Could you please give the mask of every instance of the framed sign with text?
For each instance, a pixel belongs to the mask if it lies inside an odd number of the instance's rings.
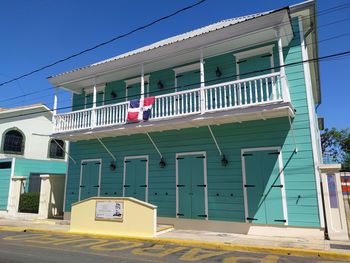
[[[109,220],[116,221],[123,221],[124,205],[122,201],[96,201],[95,218],[95,220],[104,220],[111,221]]]

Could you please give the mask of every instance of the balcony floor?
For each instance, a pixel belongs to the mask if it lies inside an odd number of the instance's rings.
[[[190,116],[158,120],[155,119],[144,122],[134,123],[130,123],[122,125],[117,125],[99,128],[79,130],[53,134],[52,137],[70,141],[86,140],[99,138],[120,136],[151,132],[190,128],[211,125],[218,125],[222,124],[258,120],[263,120],[281,117],[294,117],[294,112],[292,106],[289,102],[277,102],[264,105],[259,105],[243,107],[242,108],[223,111],[213,113],[197,114],[190,115]]]

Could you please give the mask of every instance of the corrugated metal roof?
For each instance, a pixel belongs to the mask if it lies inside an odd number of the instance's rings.
[[[51,77],[55,77],[88,68],[93,67],[110,62],[114,61],[131,56],[148,51],[179,42],[188,39],[221,29],[252,19],[274,12],[275,11],[266,11],[268,12],[263,12],[245,16],[223,20],[213,24],[206,26],[172,37],[165,39],[143,47],[138,49],[133,50],[111,58],[89,65],[75,69],[56,75]]]

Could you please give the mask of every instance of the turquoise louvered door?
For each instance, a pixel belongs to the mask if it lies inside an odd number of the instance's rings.
[[[178,182],[177,186],[178,192],[178,212],[177,216],[181,218],[204,219],[207,217],[205,210],[205,193],[206,185],[204,181],[204,155],[185,155],[177,158],[178,164]]]
[[[180,73],[176,76],[177,80],[177,85],[178,91],[188,90],[193,89],[200,87],[200,73],[199,69],[197,70],[196,70]]]
[[[82,163],[82,175],[80,189],[80,200],[83,200],[92,197],[98,196],[99,184],[99,178],[100,162],[98,161],[93,161],[91,162],[86,162]]]
[[[87,94],[85,96],[85,107],[86,109],[94,107],[93,106],[93,94],[91,93]]]
[[[264,190],[264,196],[266,197],[265,201],[266,213],[266,224],[284,224],[286,219],[284,217],[283,212],[282,199],[281,188],[284,187],[281,183],[279,171],[279,165],[278,158],[279,156],[277,151],[263,151],[263,164],[261,168],[262,172],[265,176],[265,182],[266,186]]]
[[[281,185],[279,171],[278,152],[274,151],[253,151],[251,152],[246,152],[244,155],[246,175],[246,183],[244,186],[246,190],[247,196],[248,212],[247,221],[251,223],[262,224],[284,224],[285,220],[283,212],[281,188],[285,186]]]
[[[176,103],[175,110],[179,113],[191,113],[199,109],[200,101],[199,97],[199,93],[192,93],[194,92],[190,93],[180,94],[177,99],[175,105]],[[200,87],[200,74],[199,69],[197,70],[190,71],[188,72],[184,72],[176,76],[177,80],[177,91],[182,92],[180,91],[185,91],[198,88]]]
[[[192,198],[192,218],[197,219],[205,219],[207,216],[205,210],[205,190],[207,186],[206,185],[204,181],[204,164],[203,159],[205,162],[205,156],[201,155],[195,155],[191,156],[192,161],[191,164],[191,179],[192,191],[193,195],[191,196]]]
[[[104,91],[99,91],[101,92],[97,92],[96,97],[96,105],[97,107],[105,105],[104,104]]]
[[[127,89],[127,99],[128,101],[138,99],[141,97],[141,83],[136,83],[128,86]]]
[[[185,218],[191,218],[192,216],[192,208],[191,195],[192,191],[191,180],[191,158],[187,158],[190,156],[181,156],[177,158],[178,166],[178,182],[177,186],[178,192],[178,212],[177,216]]]
[[[264,224],[266,223],[266,211],[263,199],[264,189],[264,179],[261,173],[261,152],[250,152],[244,154],[245,161],[246,177],[246,183],[244,186],[246,190],[247,194],[248,208],[248,215],[246,219],[251,223]]]
[[[271,73],[271,54],[267,54],[246,58],[238,61],[239,69],[239,79],[244,79],[263,75]],[[250,83],[242,84],[241,87],[241,97],[243,105],[251,101],[254,103],[262,102],[266,101],[268,96],[271,100],[271,83],[268,83],[269,90],[267,92],[266,85],[266,81],[271,81],[264,79],[261,81],[251,81]]]
[[[143,201],[147,201],[146,195],[146,191],[147,187],[146,180],[147,158],[134,158],[125,160],[125,173],[124,196],[127,197],[133,197]]]
[[[104,91],[100,91],[96,93],[96,105],[97,107],[105,105],[104,104]],[[85,95],[85,108],[92,108],[93,106],[93,93],[89,93]]]

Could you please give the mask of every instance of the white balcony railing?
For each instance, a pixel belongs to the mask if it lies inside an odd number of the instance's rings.
[[[254,106],[282,101],[288,101],[289,93],[286,80],[282,81],[280,72],[260,76],[222,83],[209,86],[162,95],[156,96],[152,111],[152,115],[149,121],[156,120],[160,120],[218,111],[231,110],[244,107]],[[54,133],[58,133],[76,131],[84,129],[90,129],[98,127],[107,127],[113,125],[121,125],[127,123],[127,116],[129,101],[121,103],[108,105],[56,115],[54,117]]]

